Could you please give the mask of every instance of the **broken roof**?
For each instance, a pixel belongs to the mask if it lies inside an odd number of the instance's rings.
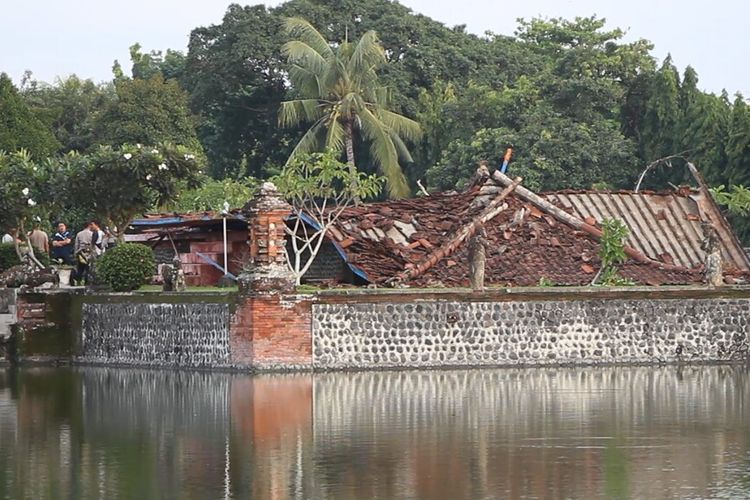
[[[700,283],[702,279],[703,253],[700,247],[703,237],[699,220],[713,220],[719,212],[708,215],[694,198],[700,193],[641,193],[578,191],[550,193],[541,197],[520,186],[515,187],[512,180],[496,171],[484,186],[461,193],[443,193],[421,198],[368,204],[346,209],[330,234],[346,255],[349,264],[361,271],[369,281],[380,284],[397,282],[410,286],[467,286],[469,278],[468,240],[475,228],[469,227],[479,218],[487,219],[484,226],[487,236],[486,284],[514,286],[536,285],[542,280],[559,285],[584,285],[590,283],[600,266],[598,236],[602,233],[598,226],[604,218],[620,218],[632,231],[625,247],[630,259],[619,268],[622,276],[641,284],[656,285]],[[723,253],[729,257],[730,273],[747,273],[747,260],[736,256],[737,241],[720,233]]]
[[[223,218],[221,212],[209,211],[204,212],[170,213],[149,213],[138,219],[134,219],[130,224],[126,233],[135,233],[154,228],[162,228],[191,227],[209,225],[222,222]],[[232,209],[229,213],[227,219],[232,220],[236,219],[241,220],[246,219],[240,209]]]
[[[705,262],[705,251],[701,248],[705,238],[700,222],[723,216],[712,208],[712,202],[699,190],[684,188],[677,191],[661,192],[640,192],[622,191],[608,192],[586,191],[561,191],[542,195],[549,201],[582,219],[598,224],[608,218],[621,219],[630,229],[627,244],[653,259],[689,268],[698,267]],[[717,228],[724,266],[733,271],[750,271],[746,255],[736,241],[732,231],[715,224]]]

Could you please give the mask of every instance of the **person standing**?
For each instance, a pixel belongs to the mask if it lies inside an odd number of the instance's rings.
[[[95,249],[95,242],[94,237],[99,235],[93,230],[96,224],[93,220],[84,229],[77,233],[74,244],[74,255],[76,264],[76,268],[71,276],[72,284],[79,285],[88,283],[90,277],[89,268],[91,261],[96,254]]]
[[[53,236],[52,241],[52,257],[56,260],[68,265],[73,265],[73,241],[72,236],[65,223],[61,222],[57,226],[57,230]]]
[[[32,231],[28,234],[29,240],[35,251],[39,251],[49,255],[49,237],[47,233],[41,229],[41,223],[37,221],[34,223],[34,227]]]
[[[91,221],[89,227],[92,233],[92,247],[94,251],[96,256],[100,256],[106,249],[105,233],[104,232],[97,221]]]

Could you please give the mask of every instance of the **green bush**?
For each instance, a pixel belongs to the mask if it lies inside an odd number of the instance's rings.
[[[121,243],[104,253],[96,262],[96,280],[107,285],[115,291],[121,292],[134,290],[147,283],[154,273],[156,266],[152,250],[147,246],[136,243]]]
[[[14,244],[10,243],[4,243],[0,245],[0,272],[4,271],[15,265],[20,264],[15,248]]]

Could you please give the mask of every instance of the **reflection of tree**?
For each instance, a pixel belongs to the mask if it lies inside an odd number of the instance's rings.
[[[627,465],[628,459],[620,446],[623,442],[619,440],[613,440],[608,443],[604,455],[604,459],[603,466],[604,470],[605,492],[607,498],[614,499],[628,499],[628,482]]]

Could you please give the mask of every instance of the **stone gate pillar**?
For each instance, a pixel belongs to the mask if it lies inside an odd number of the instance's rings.
[[[238,279],[240,292],[230,327],[230,347],[232,364],[239,368],[266,369],[310,369],[312,365],[312,297],[308,295],[295,295],[295,279],[286,262],[285,251],[285,220],[292,212],[292,207],[285,202],[273,184],[267,182],[262,185],[259,195],[243,208],[249,225],[249,261]]]

